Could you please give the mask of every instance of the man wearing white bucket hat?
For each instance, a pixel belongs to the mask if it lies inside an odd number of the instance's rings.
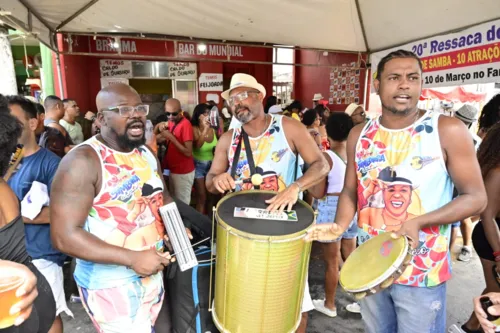
[[[266,89],[251,76],[246,74],[236,74],[232,77],[230,88],[221,94],[228,103],[234,116],[242,125],[223,134],[216,148],[214,159],[206,180],[207,189],[213,193],[223,193],[233,190],[242,190],[242,185],[236,185],[235,180],[242,180],[252,177],[246,154],[253,155],[255,162],[255,168],[260,168],[265,172],[273,170],[277,176],[277,186],[279,194],[266,201],[269,205],[268,210],[291,210],[302,192],[321,181],[328,173],[328,164],[305,127],[299,122],[277,114],[265,114],[262,102],[266,94]],[[305,332],[307,320],[307,312],[314,308],[306,282],[302,308],[303,314],[301,324],[296,332]],[[239,157],[235,157],[235,150],[229,147],[236,147],[241,139],[248,136],[250,148],[243,153]],[[303,176],[298,161],[299,155],[310,167]],[[238,168],[232,168],[234,158]]]
[[[365,123],[366,121],[366,114],[362,106],[359,105],[355,103],[350,103],[352,104],[349,104],[345,111],[345,113],[349,115],[353,121],[354,125],[357,125],[361,123]]]
[[[323,96],[321,93],[315,93],[312,100],[313,102],[313,108],[315,108],[318,104],[319,101],[325,98]]]

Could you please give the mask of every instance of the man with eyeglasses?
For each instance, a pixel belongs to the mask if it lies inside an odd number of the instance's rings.
[[[300,122],[281,115],[269,114],[264,113],[263,100],[266,94],[265,88],[252,76],[245,74],[235,74],[231,80],[230,89],[222,93],[222,97],[227,100],[233,115],[242,125],[223,134],[217,145],[213,162],[210,170],[206,178],[206,186],[209,191],[216,194],[234,190],[237,191],[244,190],[243,185],[236,185],[234,181],[252,178],[252,172],[263,175],[274,172],[278,194],[266,202],[270,211],[276,211],[291,210],[303,191],[320,182],[328,174],[328,165],[317,145],[306,129]],[[297,332],[305,332],[307,324],[307,312],[314,308],[309,292],[307,281],[304,286],[296,286],[305,290],[302,308],[302,320]],[[298,160],[300,156],[310,167],[303,176]],[[251,150],[241,144],[239,157],[235,155],[241,141],[246,142],[247,136]],[[253,156],[255,171],[249,164],[249,156]]]
[[[355,103],[352,103],[346,108],[345,113],[350,116],[355,126],[356,125],[367,122],[366,121],[366,114],[362,106],[359,105]]]
[[[195,171],[194,160],[192,155],[193,145],[193,129],[191,123],[183,116],[180,101],[173,97],[165,102],[165,112],[168,122],[161,122],[156,127],[155,134],[157,134],[157,143],[166,145],[166,153],[162,165],[164,168],[164,175],[169,177],[169,189],[173,196],[189,205],[191,197],[191,193],[194,181]]]
[[[91,318],[98,332],[151,332],[162,307],[164,296],[164,286],[161,272],[172,260],[169,253],[164,251],[164,244],[162,223],[157,223],[157,212],[151,211],[172,201],[164,184],[159,161],[150,149],[145,146],[145,128],[149,107],[143,104],[137,92],[127,84],[116,84],[102,89],[97,96],[98,117],[101,124],[101,133],[91,138],[73,150],[62,160],[53,182],[51,194],[51,233],[54,246],[62,252],[78,258],[74,275],[84,307]],[[153,206],[151,191],[146,191],[147,187],[162,191],[163,195],[155,195]]]

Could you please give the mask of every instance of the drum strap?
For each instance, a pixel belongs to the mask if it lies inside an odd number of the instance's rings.
[[[239,140],[233,159],[231,171],[231,178],[235,178],[236,174],[236,170],[241,152],[242,140],[245,144],[245,152],[246,154],[251,176],[255,174],[256,170],[250,143],[249,141],[248,134],[241,127],[241,133],[239,137]],[[259,189],[261,186],[254,186],[254,189]]]

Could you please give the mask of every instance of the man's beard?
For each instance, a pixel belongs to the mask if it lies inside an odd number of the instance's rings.
[[[254,118],[249,108],[245,106],[237,106],[235,109],[234,113],[236,118],[241,124],[245,124],[249,122]],[[237,112],[241,109],[245,109],[249,112],[243,113],[241,113]]]
[[[135,139],[130,139],[127,135],[126,133],[122,135],[117,135],[117,142],[120,147],[125,149],[130,150],[137,148],[145,144],[146,142],[145,136],[144,134],[141,138]]]
[[[141,146],[145,144],[146,143],[145,132],[145,125],[143,128],[143,135],[139,138],[134,138],[132,139],[128,137],[127,132],[129,128],[133,125],[137,123],[138,122],[135,122],[131,123],[126,126],[124,134],[118,134],[112,127],[111,130],[115,133],[117,144],[122,148],[128,150],[132,150]]]
[[[412,111],[417,109],[416,107],[412,108],[407,108],[403,110],[398,110],[397,108],[393,107],[389,107],[385,105],[385,104],[381,102],[383,108],[384,108],[392,113],[392,114],[397,115],[404,116],[408,115]]]

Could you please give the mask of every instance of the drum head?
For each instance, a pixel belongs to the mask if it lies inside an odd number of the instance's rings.
[[[235,207],[240,207],[265,209],[270,205],[264,202],[276,195],[276,193],[254,190],[232,193],[224,198],[217,207],[217,213],[218,217],[231,227],[250,234],[269,236],[282,236],[299,232],[304,230],[311,226],[314,220],[314,214],[311,208],[304,202],[300,200],[291,208],[297,212],[297,221],[282,221],[262,219],[234,217]]]
[[[346,291],[351,292],[363,291],[376,286],[381,283],[394,272],[398,269],[397,263],[403,260],[407,253],[407,241],[405,237],[401,237],[397,239],[392,239],[390,232],[379,235],[370,239],[357,248],[348,258],[345,262],[341,270],[339,279],[342,286]]]

